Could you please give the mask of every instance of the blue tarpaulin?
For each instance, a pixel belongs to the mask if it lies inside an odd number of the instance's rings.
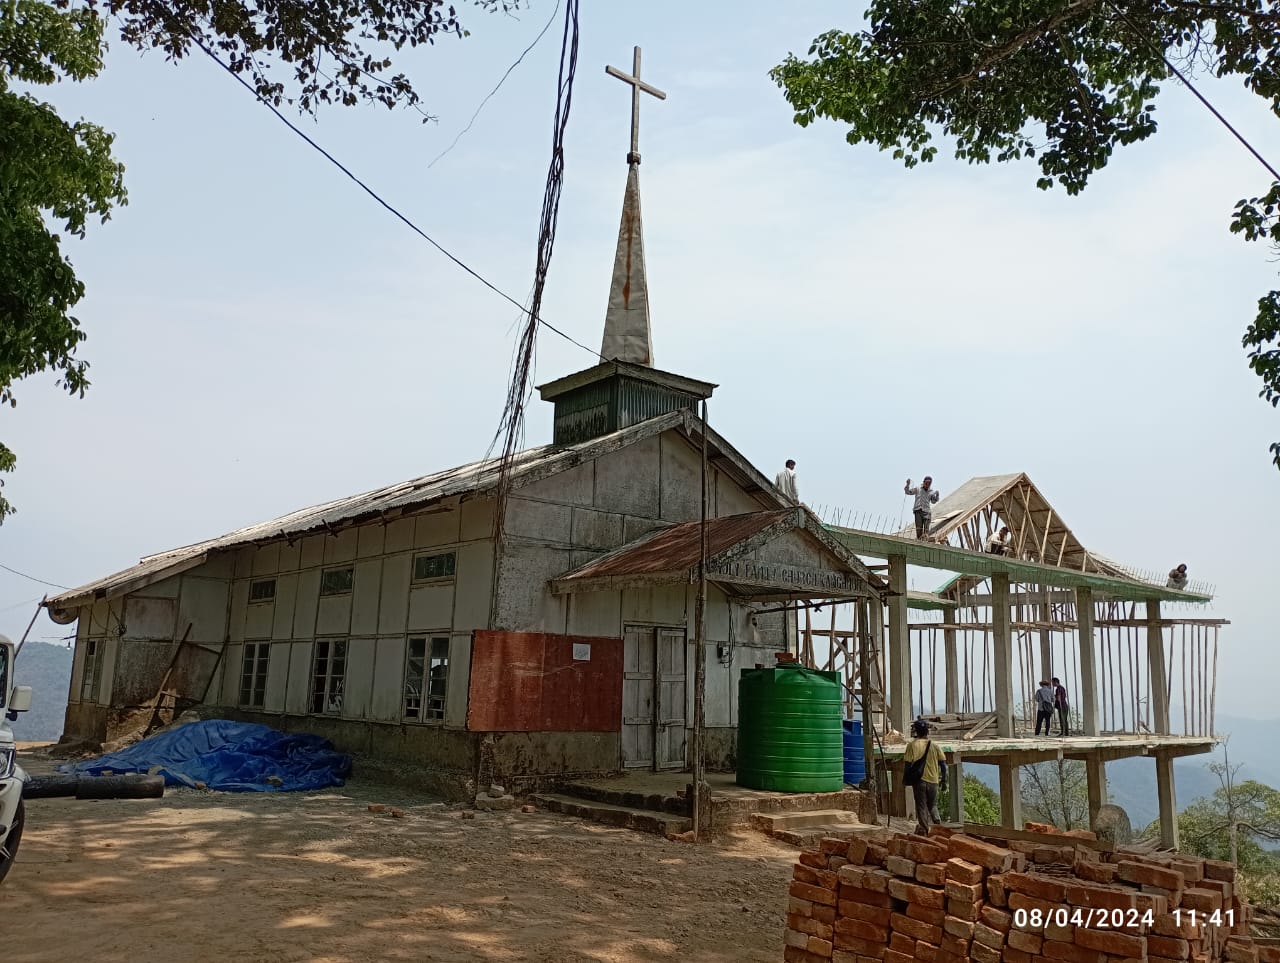
[[[328,740],[316,735],[284,733],[262,725],[221,720],[211,720],[189,723],[151,737],[118,752],[79,762],[60,765],[59,771],[96,775],[158,772],[168,785],[194,786],[198,782],[213,790],[262,792],[312,790],[342,785],[351,768],[351,756],[336,752]]]

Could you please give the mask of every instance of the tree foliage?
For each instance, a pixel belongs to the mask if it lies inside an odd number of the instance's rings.
[[[111,156],[112,135],[88,121],[67,122],[30,92],[12,87],[49,85],[62,79],[81,80],[97,75],[102,66],[102,21],[87,9],[61,11],[32,0],[8,0],[0,20],[0,404],[16,405],[13,382],[42,370],[55,369],[67,391],[81,396],[87,385],[86,362],[75,357],[76,348],[85,336],[71,311],[85,291],[61,249],[61,238],[49,229],[50,219],[69,235],[83,237],[90,219],[106,220],[113,206],[126,202],[122,167]],[[13,469],[16,458],[11,450],[0,444],[0,472]],[[12,510],[7,500],[0,496],[0,520]]]
[[[104,26],[113,23],[123,41],[141,50],[160,49],[171,61],[206,51],[223,59],[234,73],[243,74],[261,98],[276,105],[287,103],[312,113],[324,104],[410,106],[422,112],[420,95],[403,71],[386,76],[396,52],[434,42],[438,36],[465,34],[456,8],[440,0],[258,0],[253,4],[235,0],[0,0],[0,403],[15,404],[14,382],[40,371],[54,370],[65,390],[80,397],[88,386],[87,363],[76,355],[85,334],[72,311],[86,293],[62,247],[62,236],[83,237],[91,220],[107,221],[113,208],[127,202],[122,166],[111,155],[113,135],[87,120],[67,121],[35,92],[59,81],[85,81],[103,70]],[[518,6],[519,0],[471,0],[482,9],[506,11]],[[0,475],[15,468],[15,453],[0,443]],[[0,495],[0,523],[13,509]]]
[[[987,825],[1000,825],[999,797],[992,789],[973,775],[965,775],[963,779],[963,821]],[[950,811],[949,792],[949,785],[945,784],[941,787],[938,803],[939,812],[945,816]]]
[[[803,127],[823,117],[848,125],[847,141],[877,145],[910,167],[936,158],[938,137],[952,141],[956,158],[975,163],[1034,159],[1039,167],[1038,187],[1078,193],[1119,147],[1146,139],[1157,130],[1153,99],[1171,72],[1165,60],[1182,70],[1237,78],[1280,115],[1280,75],[1272,54],[1280,45],[1280,13],[1269,0],[871,0],[862,31],[832,30],[816,38],[805,59],[791,55],[772,72]],[[1258,316],[1243,337],[1251,368],[1263,379],[1261,395],[1275,406],[1280,404],[1280,292],[1272,292],[1260,300]],[[1280,186],[1278,182],[1267,195],[1239,202],[1231,229],[1251,240],[1280,241]],[[1280,467],[1280,446],[1271,446]]]
[[[1224,749],[1224,761],[1211,763],[1206,767],[1219,778],[1219,787],[1212,796],[1198,800],[1185,808],[1177,815],[1181,850],[1203,857],[1229,861],[1234,859],[1239,871],[1244,896],[1257,905],[1275,906],[1280,904],[1280,858],[1262,844],[1280,840],[1280,791],[1255,780],[1236,781],[1240,765],[1231,765]],[[1143,833],[1150,838],[1159,838],[1159,824],[1156,820]]]
[[[246,74],[260,97],[274,104],[293,103],[306,112],[325,104],[379,103],[388,107],[421,105],[421,96],[405,72],[384,75],[394,65],[394,53],[434,43],[437,37],[466,35],[456,7],[445,0],[255,0],[74,0],[76,4],[118,23],[121,39],[140,50],[157,49],[175,61],[205,48],[218,53],[237,74]],[[519,6],[519,0],[470,0],[482,9],[507,11]],[[56,6],[66,9],[72,0],[53,0]]]
[[[1021,767],[1021,796],[1024,818],[1053,825],[1062,830],[1083,829],[1090,828],[1086,766],[1080,761],[1060,759]]]

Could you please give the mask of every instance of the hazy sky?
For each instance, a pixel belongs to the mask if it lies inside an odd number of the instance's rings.
[[[1277,282],[1269,251],[1227,233],[1233,202],[1267,190],[1267,175],[1183,89],[1169,85],[1159,101],[1160,134],[1122,152],[1081,197],[1036,191],[1034,164],[979,169],[946,159],[909,172],[871,147],[849,148],[838,124],[799,128],[766,71],[826,28],[858,26],[857,7],[840,3],[711,5],[652,0],[643,4],[584,4],[579,68],[567,138],[566,181],[544,316],[594,348],[600,336],[626,171],[630,90],[603,72],[607,62],[629,68],[633,44],[644,47],[644,77],[670,96],[642,104],[641,175],[657,366],[720,384],[710,406],[712,424],[767,473],[795,457],[804,501],[899,518],[902,479],[932,473],[943,495],[972,475],[1027,471],[1090,549],[1140,567],[1166,570],[1179,560],[1220,591],[1213,612],[1234,622],[1224,633],[1219,700],[1241,715],[1274,716],[1274,678],[1280,664],[1271,600],[1280,478],[1265,449],[1280,433],[1280,415],[1262,402],[1239,342],[1259,296]],[[20,459],[4,490],[20,511],[0,528],[0,563],[72,587],[162,551],[315,503],[469,461],[486,453],[502,407],[518,312],[449,263],[350,183],[211,62],[138,55],[117,42],[99,81],[45,92],[63,110],[115,130],[131,203],[68,250],[89,292],[79,307],[92,386],[83,401],[60,394],[51,375],[24,381],[0,431]],[[423,125],[413,112],[332,109],[302,126],[430,233],[519,301],[528,293],[548,154],[560,27],[552,27],[452,152],[428,169],[552,11],[542,0],[515,20],[462,7],[472,32],[404,60],[439,123]],[[1272,160],[1280,158],[1280,122],[1232,85],[1205,83],[1216,101]],[[20,636],[43,587],[0,570],[0,632]],[[591,364],[588,353],[544,332],[539,343],[539,384]],[[528,443],[550,440],[550,407],[533,403]],[[32,636],[51,639],[69,631],[42,618]],[[915,588],[935,588],[943,574],[914,572]]]

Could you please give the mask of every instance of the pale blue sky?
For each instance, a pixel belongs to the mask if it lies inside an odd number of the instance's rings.
[[[847,147],[838,124],[799,129],[766,71],[830,26],[857,27],[856,7],[838,3],[709,5],[666,2],[587,5],[567,143],[566,182],[544,316],[594,348],[599,341],[625,174],[629,96],[603,65],[629,66],[633,43],[644,47],[644,76],[670,96],[643,104],[641,173],[657,366],[721,384],[710,406],[712,423],[766,472],[796,457],[805,501],[898,517],[902,479],[932,473],[944,494],[972,475],[1026,470],[1090,548],[1151,570],[1187,561],[1193,575],[1219,584],[1215,613],[1228,618],[1219,690],[1234,712],[1268,716],[1280,657],[1270,608],[1279,475],[1265,447],[1280,435],[1280,416],[1260,401],[1239,340],[1259,296],[1277,282],[1268,250],[1227,234],[1231,204],[1268,186],[1265,173],[1185,91],[1170,85],[1159,101],[1160,134],[1120,153],[1081,198],[1036,191],[1032,164],[977,169],[947,159],[909,172],[870,147]],[[487,450],[502,404],[518,312],[462,273],[359,191],[215,66],[200,58],[177,65],[115,45],[100,80],[47,92],[60,108],[115,130],[132,202],[68,251],[90,292],[79,307],[92,386],[84,401],[64,397],[45,376],[24,381],[0,431],[20,459],[4,490],[20,511],[0,529],[0,562],[41,578],[73,586],[158,552],[311,504],[475,459]],[[404,61],[440,122],[423,126],[414,112],[330,109],[303,127],[436,238],[519,300],[529,289],[549,143],[559,26],[552,28],[449,156],[427,169],[552,11],[541,0],[516,20],[465,9],[473,35],[413,53]],[[1266,155],[1280,159],[1280,122],[1229,84],[1205,85]],[[41,586],[0,571],[0,632],[20,636]],[[539,384],[589,364],[589,354],[544,332],[539,344]],[[528,443],[550,438],[550,407],[533,403]],[[42,619],[36,638],[66,634]],[[924,571],[915,586],[934,587],[943,577]]]

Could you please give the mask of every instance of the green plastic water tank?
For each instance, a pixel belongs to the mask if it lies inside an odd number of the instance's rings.
[[[743,669],[739,683],[739,711],[737,784],[748,788],[785,792],[830,792],[844,789],[843,738],[842,730],[843,700],[838,673],[806,669],[796,664],[781,663],[771,668]]]

